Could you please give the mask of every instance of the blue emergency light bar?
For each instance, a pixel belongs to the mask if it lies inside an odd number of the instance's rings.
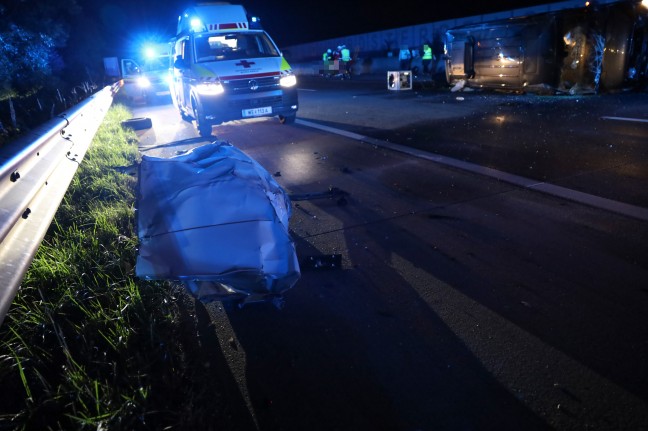
[[[190,22],[192,32],[199,32],[206,31],[206,27],[205,26],[199,18],[192,18]]]
[[[259,17],[253,16],[251,18],[250,16],[249,23],[250,29],[261,29],[261,21]]]

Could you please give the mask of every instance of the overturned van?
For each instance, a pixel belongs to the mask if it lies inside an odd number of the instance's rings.
[[[582,93],[614,90],[645,85],[648,79],[647,58],[648,53],[647,34],[648,9],[637,2],[625,2],[606,5],[585,7],[456,27],[446,32],[446,77],[449,85],[529,91]]]
[[[184,119],[192,119],[201,135],[206,136],[211,134],[213,125],[232,120],[258,117],[277,116],[282,123],[294,123],[298,107],[298,100],[295,75],[272,39],[260,26],[258,20],[248,16],[243,6],[224,3],[202,3],[186,10],[179,18],[177,32],[172,51],[174,62],[172,85],[172,98]]]

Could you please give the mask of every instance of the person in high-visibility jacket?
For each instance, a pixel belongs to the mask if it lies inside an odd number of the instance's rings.
[[[430,69],[430,65],[433,59],[433,55],[431,45],[429,42],[427,42],[423,44],[423,53],[422,57],[423,71],[424,74],[428,74],[431,73]]]
[[[345,45],[341,45],[341,61],[343,62],[345,74],[349,79],[351,75],[350,71],[351,67],[351,56],[350,51]]]

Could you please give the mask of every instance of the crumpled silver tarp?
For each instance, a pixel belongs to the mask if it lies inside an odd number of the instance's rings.
[[[139,243],[136,274],[140,278],[180,280],[199,299],[206,302],[233,298],[244,302],[279,298],[283,292],[294,286],[301,275],[294,245],[288,230],[291,207],[289,197],[264,168],[244,153],[226,142],[215,142],[194,149],[186,154],[170,158],[143,156],[139,171],[139,190],[137,219]]]

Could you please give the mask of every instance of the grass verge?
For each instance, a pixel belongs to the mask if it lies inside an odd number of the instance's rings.
[[[219,423],[219,429],[231,429],[226,409],[221,403],[214,378],[201,362],[196,330],[177,299],[185,294],[182,288],[166,283],[142,281],[134,276],[137,241],[134,216],[137,179],[114,168],[134,165],[139,160],[135,132],[122,129],[120,122],[131,117],[129,111],[121,105],[113,105],[99,130],[28,272],[0,331],[0,429],[38,430],[187,429],[213,429],[213,424]]]

